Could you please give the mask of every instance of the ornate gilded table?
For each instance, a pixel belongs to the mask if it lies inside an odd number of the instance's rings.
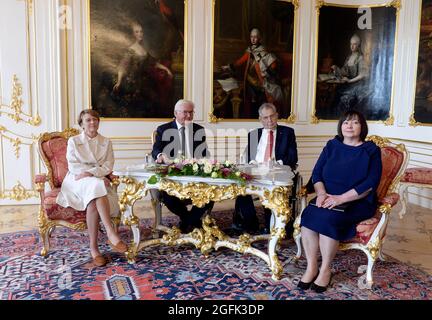
[[[286,235],[285,226],[291,215],[288,198],[291,193],[294,175],[289,166],[279,166],[269,169],[249,165],[241,167],[242,171],[251,174],[256,178],[247,182],[243,185],[234,180],[197,177],[168,177],[162,178],[155,184],[149,184],[148,180],[155,173],[147,171],[142,165],[129,167],[115,171],[114,174],[120,176],[120,181],[125,185],[119,200],[122,217],[122,223],[130,227],[133,235],[133,239],[126,254],[129,263],[134,263],[137,253],[143,248],[154,245],[169,245],[194,244],[206,257],[211,250],[226,247],[241,253],[247,253],[252,254],[264,260],[272,271],[272,278],[276,280],[282,276],[282,266],[278,258],[276,250],[279,243]],[[270,234],[253,236],[246,233],[237,238],[230,238],[218,228],[214,219],[207,215],[203,217],[202,229],[196,228],[188,234],[182,234],[177,227],[168,228],[162,225],[156,225],[155,229],[164,232],[163,236],[156,239],[141,240],[139,228],[139,219],[133,214],[133,206],[136,201],[144,197],[152,189],[157,189],[182,199],[191,199],[193,205],[202,207],[211,201],[219,201],[233,199],[240,195],[251,195],[258,196],[264,207],[269,208],[272,212]],[[268,240],[268,246],[267,253],[250,245],[258,240]]]

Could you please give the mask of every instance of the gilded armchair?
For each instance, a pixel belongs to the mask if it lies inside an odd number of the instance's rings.
[[[38,145],[38,150],[40,155],[43,160],[47,170],[47,174],[40,174],[36,175],[34,180],[40,195],[41,202],[38,217],[39,232],[43,245],[41,252],[41,256],[47,256],[50,246],[50,236],[57,226],[67,227],[77,231],[81,231],[87,229],[86,220],[86,211],[78,211],[70,207],[65,208],[56,203],[57,196],[60,191],[63,180],[68,171],[68,165],[66,157],[67,142],[70,137],[77,135],[79,131],[75,129],[67,129],[62,132],[57,132],[45,133],[39,138]],[[111,175],[108,177],[116,190],[119,182],[116,176]],[[120,220],[120,216],[111,218],[115,227],[119,226]],[[45,184],[47,181],[50,186],[50,190],[45,190]]]
[[[355,237],[347,241],[341,242],[339,246],[339,250],[357,249],[362,251],[367,255],[368,263],[366,273],[366,285],[370,288],[373,283],[372,271],[377,258],[383,261],[385,260],[382,254],[382,247],[385,239],[387,226],[391,210],[397,203],[399,199],[399,195],[396,191],[402,175],[406,168],[409,156],[404,144],[395,145],[387,139],[376,136],[371,136],[366,139],[375,142],[381,149],[382,164],[383,168],[380,183],[378,187],[377,192],[379,206],[374,217],[363,221],[358,224],[356,228],[357,232]],[[307,194],[314,192],[309,188],[303,187],[302,191],[301,206],[301,212],[295,220],[293,236],[297,246],[297,250],[296,259],[300,258],[302,250],[301,243],[301,229],[300,225],[301,219],[301,214],[307,205]]]

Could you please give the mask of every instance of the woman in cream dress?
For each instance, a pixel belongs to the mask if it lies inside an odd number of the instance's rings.
[[[83,130],[82,134],[69,138],[67,149],[68,172],[61,186],[61,191],[56,199],[57,203],[64,207],[71,207],[77,210],[82,211],[86,210],[86,220],[88,228],[90,241],[90,249],[93,262],[96,266],[102,266],[106,264],[106,260],[99,251],[97,241],[100,217],[107,232],[108,242],[116,252],[127,252],[127,247],[112,226],[110,216],[118,214],[119,210],[118,199],[117,195],[114,191],[107,176],[112,172],[114,161],[112,145],[111,141],[98,133],[99,123],[99,116],[97,112],[87,108],[80,113],[78,121]]]

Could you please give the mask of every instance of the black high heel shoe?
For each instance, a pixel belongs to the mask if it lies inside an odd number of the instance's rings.
[[[297,285],[297,289],[298,288],[302,290],[306,290],[309,289],[316,279],[318,277],[319,273],[319,271],[314,278],[309,282],[304,282],[300,280]]]
[[[326,286],[322,286],[318,285],[313,282],[310,287],[311,289],[317,293],[321,293],[325,292],[330,285],[331,285],[333,274],[331,274],[328,284]]]

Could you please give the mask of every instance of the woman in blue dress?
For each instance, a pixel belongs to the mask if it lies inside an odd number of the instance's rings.
[[[382,169],[380,148],[370,141],[364,142],[369,130],[364,116],[359,111],[348,111],[340,119],[338,125],[338,135],[333,139],[327,142],[314,168],[312,175],[312,180],[317,197],[315,206],[310,204],[303,211],[301,221],[301,236],[307,261],[307,268],[298,284],[299,289],[306,289],[310,287],[317,292],[324,292],[331,281],[331,263],[339,247],[339,241],[347,240],[355,236],[357,223],[374,216],[377,206],[376,190],[380,181]],[[333,210],[337,205],[348,204],[344,212]],[[323,260],[319,269],[317,255],[319,249]]]

